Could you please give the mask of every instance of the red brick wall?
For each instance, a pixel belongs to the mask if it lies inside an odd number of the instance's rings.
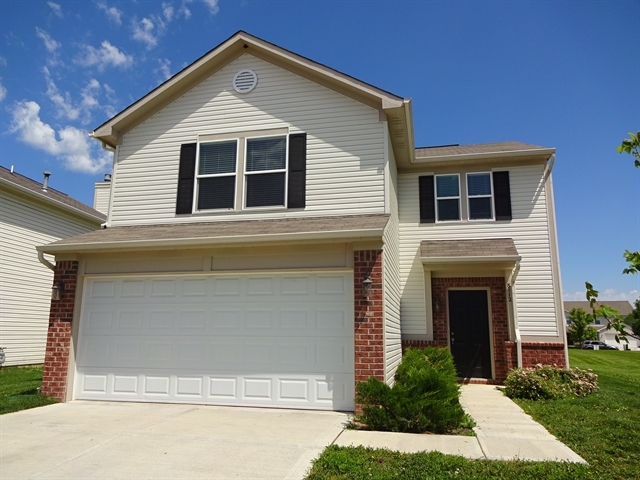
[[[522,362],[523,368],[531,368],[538,364],[549,365],[556,365],[562,368],[567,368],[564,348],[564,344],[557,342],[522,342]],[[510,368],[517,368],[517,351],[515,342],[507,342],[507,348],[509,349],[511,359]]]
[[[384,381],[384,338],[383,295],[382,284],[383,280],[382,267],[382,251],[375,250],[354,251],[354,291],[355,319],[355,382],[367,380],[371,376]],[[368,275],[373,281],[370,297],[366,298],[362,295],[362,282]]]
[[[69,355],[71,340],[71,330],[75,300],[78,262],[74,261],[57,262],[54,273],[54,282],[64,281],[64,291],[60,300],[52,300],[51,305],[43,375],[42,394],[57,398],[61,401],[65,401]]]

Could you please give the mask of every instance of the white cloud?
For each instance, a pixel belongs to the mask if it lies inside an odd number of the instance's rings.
[[[208,8],[210,12],[211,15],[216,15],[219,11],[219,4],[218,6],[219,1],[217,0],[203,0],[203,1]]]
[[[178,13],[182,15],[185,19],[189,19],[191,17],[191,13],[190,9],[186,6],[190,3],[194,0],[183,0],[179,9],[178,8]]]
[[[4,56],[0,56],[0,65],[5,66],[7,65],[7,61],[5,57]]]
[[[7,94],[7,90],[4,86],[0,80],[0,102],[4,100],[5,99]]]
[[[159,68],[156,71],[160,73],[162,77],[162,81],[164,81],[168,79],[172,76],[170,68],[171,62],[170,60],[165,58],[166,59],[158,59]]]
[[[171,4],[167,3],[162,3],[162,8],[165,19],[169,22],[173,19],[175,13],[174,8]]]
[[[108,19],[118,25],[122,25],[122,16],[123,12],[115,7],[109,7],[106,3],[102,2],[98,2],[97,7],[104,12]]]
[[[148,49],[150,49],[157,45],[159,33],[154,24],[150,19],[145,17],[139,22],[134,20],[132,24],[133,36],[134,39],[146,44]],[[154,35],[154,28],[156,32]]]
[[[43,40],[45,47],[50,53],[54,53],[57,49],[61,47],[61,43],[60,43],[55,40],[47,33],[39,28],[36,27],[36,32],[37,36]]]
[[[55,15],[60,18],[63,18],[63,15],[62,10],[60,5],[51,1],[48,1],[47,4],[52,10]]]
[[[608,289],[599,292],[598,300],[602,302],[611,301],[622,301],[626,300],[633,304],[636,299],[640,298],[640,290],[632,290],[628,292],[619,292],[614,289]],[[580,292],[566,293],[562,296],[564,301],[586,301],[585,291],[578,291]]]
[[[67,126],[56,131],[48,124],[44,123],[39,117],[40,107],[35,101],[19,102],[13,110],[13,120],[10,131],[18,135],[20,140],[33,147],[55,156],[63,161],[66,168],[77,171],[89,173],[96,173],[106,168],[111,162],[111,155],[103,151],[97,151],[95,146],[91,144],[87,133],[72,126]]]
[[[127,55],[109,42],[104,40],[99,49],[92,46],[85,45],[83,48],[84,51],[76,58],[76,63],[85,66],[97,66],[100,71],[110,66],[126,68],[133,64],[133,56]]]
[[[80,110],[72,105],[72,103],[69,92],[61,93],[51,78],[50,73],[47,67],[44,67],[45,78],[47,85],[47,89],[46,94],[56,107],[57,109],[57,116],[60,117],[64,116],[70,120],[76,120],[80,114]]]

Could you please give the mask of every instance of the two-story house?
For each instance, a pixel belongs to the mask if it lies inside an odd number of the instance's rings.
[[[40,247],[56,257],[56,278],[66,282],[62,300],[53,301],[43,391],[60,398],[173,402],[347,410],[354,409],[354,383],[372,376],[391,383],[404,346],[433,344],[451,347],[461,377],[499,382],[511,367],[539,363],[567,364],[551,179],[554,150],[515,142],[415,149],[410,101],[240,31],[92,132],[93,137],[115,153],[106,228]]]

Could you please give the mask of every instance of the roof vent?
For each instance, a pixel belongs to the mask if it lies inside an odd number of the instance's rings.
[[[47,191],[49,180],[49,178],[51,174],[51,172],[46,171],[44,172],[43,173],[44,177],[43,182],[42,191]]]
[[[112,174],[105,174],[104,177],[104,182],[111,182],[112,178]]]
[[[249,69],[245,69],[238,72],[234,77],[233,82],[233,86],[235,90],[239,93],[247,93],[251,91],[256,87],[258,79],[257,75],[254,71]]]

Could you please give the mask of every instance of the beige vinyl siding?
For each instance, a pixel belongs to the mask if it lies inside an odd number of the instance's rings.
[[[96,210],[106,215],[108,215],[110,196],[110,192],[111,182],[96,182],[95,185],[93,207]]]
[[[110,221],[112,225],[124,225],[305,216],[380,213],[384,212],[384,130],[378,111],[245,53],[234,61],[124,136],[123,144],[118,147]],[[180,144],[197,142],[197,135],[279,128],[288,127],[291,133],[307,132],[306,208],[302,210],[278,210],[213,213],[200,213],[189,216],[175,217]],[[259,75],[256,89],[247,94],[238,94],[232,87],[232,78],[240,69],[253,69]]]
[[[387,196],[390,217],[383,235],[383,269],[384,287],[385,349],[385,380],[388,384],[392,384],[394,375],[402,357],[400,315],[400,282],[399,259],[399,226],[397,190],[398,192],[397,171],[393,152],[389,141],[388,148]]]
[[[399,176],[400,206],[400,266],[402,298],[401,303],[403,334],[432,336],[431,324],[426,322],[425,293],[425,283],[423,269],[419,256],[419,245],[422,240],[441,240],[471,238],[495,238],[512,237],[522,259],[520,272],[515,285],[517,298],[517,311],[520,330],[523,336],[557,337],[559,333],[557,327],[551,258],[551,247],[543,175],[543,165],[535,166],[509,167],[513,219],[509,222],[496,222],[492,221],[472,222],[468,221],[419,225],[419,212],[418,174],[403,174]]]
[[[0,346],[6,349],[6,365],[18,365],[42,363],[44,359],[53,277],[53,272],[38,261],[35,245],[41,245],[99,228],[97,221],[92,227],[89,223],[38,203],[33,202],[1,190],[0,195]]]

